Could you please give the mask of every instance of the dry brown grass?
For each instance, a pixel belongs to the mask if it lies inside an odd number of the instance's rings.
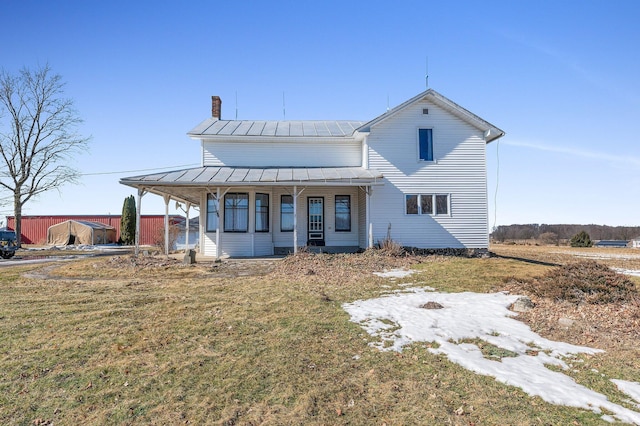
[[[238,424],[459,424],[599,424],[599,417],[592,413],[548,404],[487,377],[477,376],[416,345],[400,353],[381,352],[367,345],[371,338],[342,311],[341,303],[376,296],[405,284],[426,285],[450,291],[501,289],[507,276],[530,277],[542,274],[550,268],[520,253],[512,258],[477,259],[431,256],[383,256],[371,251],[360,255],[319,255],[303,254],[282,260],[242,261],[188,265],[161,257],[104,257],[51,265],[1,269],[0,289],[0,423],[7,424]],[[639,380],[638,349],[628,348],[588,359],[588,365],[615,377]],[[409,278],[392,281],[375,276],[371,272],[401,267],[420,271]],[[577,380],[594,380],[594,375],[583,367]],[[603,392],[616,393],[602,383]]]

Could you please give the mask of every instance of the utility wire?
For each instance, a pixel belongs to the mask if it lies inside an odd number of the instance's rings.
[[[200,163],[190,163],[192,164],[177,165],[158,168],[141,169],[133,170],[118,171],[106,172],[84,173],[78,174],[81,176],[110,175],[115,174],[133,173],[151,171],[161,170],[174,168],[187,167],[196,166]]]

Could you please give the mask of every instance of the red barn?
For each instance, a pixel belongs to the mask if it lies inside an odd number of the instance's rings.
[[[47,232],[49,227],[56,224],[70,220],[96,222],[111,226],[116,229],[116,241],[120,236],[120,229],[121,215],[57,215],[55,216],[22,216],[21,229],[21,242],[24,244],[31,244],[44,245],[47,241]],[[163,239],[164,215],[142,215],[140,222],[140,245],[153,245],[157,240],[159,234]],[[179,215],[169,215],[169,224],[172,225],[183,222],[184,218]],[[11,230],[15,230],[15,216],[7,216],[7,228]]]

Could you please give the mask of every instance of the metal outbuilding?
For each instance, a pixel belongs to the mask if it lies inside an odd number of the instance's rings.
[[[21,242],[24,244],[46,244],[47,240],[47,233],[50,226],[70,220],[96,222],[113,227],[116,231],[116,242],[120,236],[120,231],[121,215],[36,215],[24,215],[21,221]],[[162,239],[162,231],[164,227],[164,215],[142,215],[140,221],[140,244],[145,245],[153,245],[157,243],[158,238]],[[184,218],[179,215],[169,215],[169,223],[172,225],[183,222]],[[15,230],[15,216],[7,216],[7,229]]]
[[[116,242],[116,232],[115,228],[101,223],[85,221],[71,220],[63,222],[49,227],[47,234],[47,244],[52,245],[90,245],[111,244]]]

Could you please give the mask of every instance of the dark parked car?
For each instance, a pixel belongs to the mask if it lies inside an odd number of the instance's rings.
[[[18,249],[16,235],[14,231],[0,231],[0,254],[4,259],[8,259],[14,256],[16,250]]]

